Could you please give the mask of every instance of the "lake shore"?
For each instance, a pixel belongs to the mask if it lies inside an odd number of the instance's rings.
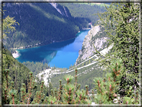
[[[20,55],[18,51],[16,49],[16,52],[12,53],[12,55],[14,58],[18,58]]]
[[[68,40],[75,39],[78,35],[79,33],[80,35],[81,31],[86,31],[82,29],[80,30],[79,30],[75,36],[69,39],[58,41],[53,41],[47,44],[44,43],[47,41],[45,41],[42,43],[37,43],[34,45],[22,46],[18,48],[9,48],[12,49],[16,50],[19,49],[26,49],[30,48],[39,47],[45,45],[49,45],[55,43],[63,42]],[[85,30],[91,30],[89,29],[91,28],[87,29]],[[13,54],[14,54],[14,53],[13,52]],[[15,56],[16,56],[16,55],[15,54]]]

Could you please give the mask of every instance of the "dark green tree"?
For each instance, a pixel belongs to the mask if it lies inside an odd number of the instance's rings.
[[[125,70],[123,66],[122,60],[118,59],[115,59],[115,60],[111,62],[111,67],[110,65],[111,72],[106,74],[106,77],[102,78],[95,78],[95,80],[94,80],[96,85],[97,95],[95,95],[95,103],[100,104],[116,104],[114,103],[119,104],[139,104],[139,96],[137,92],[135,93],[134,94],[134,89],[133,91],[132,86],[129,86],[129,87],[126,92],[127,92],[127,96],[125,96],[121,97],[118,90],[121,88],[119,88],[120,86],[121,78],[122,78],[124,70]]]
[[[7,17],[3,19],[3,38],[7,36],[8,32],[9,34],[10,32],[15,30],[14,24],[15,25],[20,23],[16,22],[16,20],[12,17],[7,16]]]
[[[104,65],[104,68],[107,68],[107,71],[110,71],[111,62],[116,59],[121,59],[123,64],[124,69],[125,69],[122,73],[122,77],[120,83],[119,91],[120,95],[125,96],[130,96],[127,91],[131,85],[134,91],[139,90],[140,83],[139,80],[139,60],[140,56],[139,51],[139,37],[140,39],[139,33],[140,29],[139,20],[139,6],[141,6],[137,3],[131,3],[127,2],[129,3],[114,3],[109,6],[111,7],[106,7],[107,11],[102,14],[99,15],[100,19],[98,23],[105,28],[106,36],[109,38],[107,42],[108,42],[108,46],[113,45],[112,49],[110,50],[108,54],[104,55],[102,55],[100,59],[104,58],[100,62],[101,66]]]

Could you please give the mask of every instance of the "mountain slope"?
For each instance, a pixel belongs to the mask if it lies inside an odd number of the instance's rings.
[[[8,77],[9,81],[8,79],[9,83],[7,84],[11,85],[11,83],[9,82],[14,81],[14,85],[15,87],[18,91],[19,93],[20,89],[21,85],[22,87],[22,83],[25,83],[27,86],[28,82],[28,78],[29,80],[28,75],[28,73],[31,71],[27,68],[25,67],[27,66],[25,66],[17,61],[17,60],[13,58],[11,53],[6,49],[3,47],[2,50],[3,59],[2,62],[2,72],[3,72],[5,71],[3,70],[7,69],[11,70],[9,72],[9,79]],[[4,86],[5,80],[5,78],[4,73],[2,73],[2,75],[3,86]]]
[[[74,76],[75,74],[75,72],[74,72],[77,67],[78,71],[78,83],[82,85],[81,86],[82,89],[86,87],[83,87],[87,84],[89,85],[89,89],[93,88],[94,86],[93,79],[96,77],[103,77],[105,73],[105,71],[96,63],[98,62],[94,60],[98,58],[97,57],[95,53],[95,49],[94,46],[99,50],[101,54],[108,52],[108,51],[111,47],[110,48],[106,48],[106,42],[107,36],[106,38],[104,30],[101,26],[97,25],[98,26],[95,26],[89,31],[84,40],[82,45],[82,49],[80,50],[78,59],[76,61],[76,65],[70,66],[70,68],[69,69],[64,71],[58,70],[58,71],[47,69],[48,72],[46,73],[45,71],[41,72],[41,74],[44,74],[43,77],[45,79],[49,78],[48,79],[52,81],[53,86],[58,87],[58,83],[59,84],[57,81],[62,78],[66,75],[69,75],[67,74]],[[50,74],[50,76],[51,77],[47,76],[47,74],[49,75]],[[64,83],[65,83],[64,79],[63,82]],[[50,72],[49,74],[49,70],[50,70]],[[38,77],[41,78],[40,76]],[[46,82],[47,84],[47,81]]]
[[[76,37],[76,33],[78,32],[83,24],[87,25],[88,22],[86,21],[82,24],[72,17],[71,16],[68,9],[65,7],[60,6],[62,5],[58,5],[58,10],[62,11],[61,12],[60,14],[50,3],[5,3],[5,5],[2,10],[6,10],[4,13],[3,17],[5,17],[9,15],[10,17],[14,17],[15,19],[20,25],[15,25],[16,29],[16,30],[14,33],[8,34],[9,38],[4,41],[5,46],[10,49],[11,48],[27,47],[39,45],[44,44],[49,44],[55,42],[57,42],[69,39]],[[62,15],[63,13],[67,15],[69,16],[67,17],[64,15]],[[79,19],[83,22],[84,19]]]
[[[60,4],[54,3],[49,3],[62,15],[68,17],[72,17],[70,12],[69,11],[67,7],[59,5]]]
[[[82,48],[79,52],[79,55],[76,61],[76,64],[78,64],[84,60],[85,60],[94,55],[96,51],[95,48],[99,51],[100,51],[106,47],[106,40],[109,39],[105,36],[105,32],[104,32],[102,27],[98,25],[96,26],[94,26],[88,33],[85,37],[84,42],[83,40]]]
[[[91,21],[93,26],[99,18],[98,17],[97,13],[100,13],[106,11],[105,8],[106,7],[102,7],[97,5],[90,5],[92,4],[85,5],[88,3],[59,3],[63,6],[66,6],[69,10],[72,16],[73,17],[79,20],[78,18],[85,18],[85,19],[90,21],[90,23]]]
[[[2,83],[3,87],[2,92],[3,93],[2,96],[2,102],[5,103],[5,96],[4,91],[6,88],[6,77],[4,73],[4,70],[9,69],[8,80],[8,87],[12,88],[10,87],[13,87],[11,85],[11,81],[15,82],[14,83],[14,89],[16,89],[18,93],[17,92],[17,96],[20,102],[21,98],[20,100],[21,96],[20,98],[21,94],[21,91],[20,90],[22,86],[22,83],[24,83],[26,87],[26,91],[28,90],[30,77],[29,78],[29,73],[31,72],[26,66],[19,62],[14,58],[13,58],[11,53],[9,52],[11,51],[9,51],[3,47],[2,48],[3,59],[2,62]],[[33,91],[31,97],[31,99],[32,101],[35,96],[36,94],[37,93],[35,92],[40,90],[41,82],[40,80],[39,82],[37,78],[37,82],[34,84],[38,87],[34,90]],[[44,94],[47,95],[49,94],[49,87],[48,89],[47,87],[43,89]],[[9,102],[9,98],[10,98],[8,95],[7,103]],[[9,92],[11,90],[7,90],[9,94]],[[36,77],[33,77],[33,81],[35,78]]]

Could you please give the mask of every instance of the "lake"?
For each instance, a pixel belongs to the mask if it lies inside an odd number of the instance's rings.
[[[77,34],[76,38],[68,40],[61,42],[50,44],[42,46],[31,48],[24,49],[20,49],[16,50],[20,53],[20,56],[17,58],[16,58],[20,63],[28,61],[33,62],[38,62],[49,63],[47,64],[51,66],[49,67],[54,67],[65,68],[69,68],[69,66],[74,65],[79,54],[79,50],[82,48],[82,44],[85,37],[88,33],[89,30],[83,30],[85,31],[81,31]]]

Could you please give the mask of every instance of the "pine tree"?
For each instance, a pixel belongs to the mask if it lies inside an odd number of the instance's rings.
[[[18,24],[19,25],[18,21],[17,23],[16,20],[12,17],[7,16],[4,20],[3,18],[3,38],[7,36],[8,32],[9,34],[10,32],[15,30],[15,29],[14,25]]]
[[[133,90],[131,85],[127,91],[129,96],[123,96],[125,97],[120,96],[119,92],[120,88],[120,84],[122,76],[123,76],[123,72],[125,69],[124,70],[122,60],[118,59],[117,59],[113,61],[112,62],[110,68],[111,68],[111,72],[109,73],[107,73],[105,78],[95,78],[95,81],[94,79],[96,86],[95,84],[97,91],[97,95],[95,97],[95,103],[100,104],[139,104],[139,98],[138,93],[134,93],[134,90]]]
[[[107,71],[110,71],[110,62],[116,59],[121,59],[123,63],[123,66],[125,69],[122,74],[123,74],[122,79],[121,77],[120,88],[119,93],[123,96],[129,96],[128,92],[127,91],[131,85],[133,90],[139,90],[139,84],[140,86],[139,79],[139,57],[140,59],[139,50],[139,33],[140,29],[139,24],[139,4],[129,3],[113,3],[115,4],[111,4],[110,7],[106,7],[107,11],[104,13],[100,15],[100,20],[98,23],[104,28],[107,35],[105,35],[109,38],[107,42],[108,42],[108,46],[113,44],[113,48],[111,49],[109,53],[102,57],[104,58],[100,64],[102,65],[100,66],[104,65],[104,68],[108,68]]]
[[[38,88],[35,82],[33,77],[33,73],[31,71],[29,74],[29,78],[27,88],[25,84],[26,83],[22,83],[22,86],[20,90],[20,95],[21,93],[20,99],[17,95],[18,92],[15,87],[13,81],[9,84],[8,76],[9,70],[5,69],[7,70],[2,71],[4,72],[3,74],[5,82],[3,84],[5,88],[5,90],[3,90],[3,104],[38,104],[91,104],[91,100],[90,99],[88,90],[89,90],[88,86],[86,86],[86,91],[84,90],[79,90],[80,86],[81,85],[77,84],[77,68],[75,71],[75,82],[73,85],[71,82],[74,77],[70,75],[66,75],[65,78],[65,79],[67,83],[63,85],[62,84],[60,79],[60,82],[59,89],[51,89],[51,94],[47,96],[44,91],[45,87],[44,85],[44,81],[41,82],[40,91],[36,91],[35,93],[32,92],[37,88]],[[32,100],[32,94],[35,94],[35,95]]]

